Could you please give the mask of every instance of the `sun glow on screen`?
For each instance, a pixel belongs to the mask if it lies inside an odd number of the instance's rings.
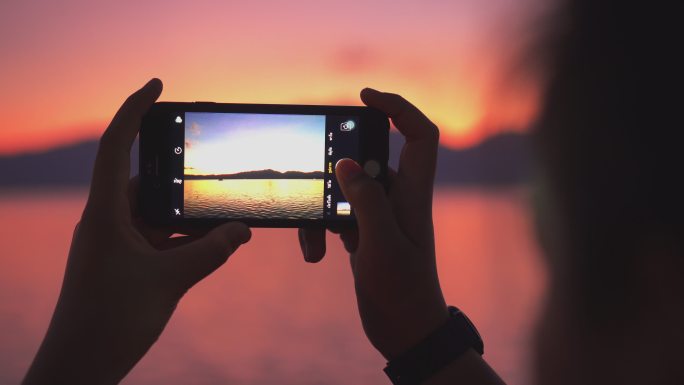
[[[185,135],[185,175],[217,175],[270,169],[280,172],[294,171],[307,172],[323,171],[324,161],[325,116],[315,115],[242,114],[235,113],[187,113]]]

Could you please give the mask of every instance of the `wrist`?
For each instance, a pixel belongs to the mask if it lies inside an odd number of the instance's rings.
[[[142,357],[156,340],[170,314],[163,314],[150,306],[144,311],[139,307],[137,311],[125,312],[115,306],[110,306],[108,301],[97,303],[80,299],[80,303],[64,296],[59,301],[45,337],[24,380],[25,384],[50,382],[75,384],[86,383],[118,383]]]
[[[406,302],[397,306],[392,307],[384,314],[380,316],[380,322],[374,322],[367,317],[364,321],[364,328],[369,339],[373,345],[387,360],[391,360],[399,356],[421,341],[431,333],[442,325],[449,319],[450,315],[448,308],[442,297],[429,301],[424,301],[417,303]]]

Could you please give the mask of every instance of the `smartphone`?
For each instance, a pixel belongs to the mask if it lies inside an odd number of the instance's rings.
[[[354,209],[345,199],[335,176],[335,163],[342,158],[353,158],[374,178],[385,185],[387,172],[389,124],[387,116],[378,110],[369,107],[339,106],[287,105],[159,102],[153,105],[143,119],[140,134],[140,171],[139,208],[144,219],[149,223],[183,228],[214,226],[223,222],[236,220],[255,227],[347,227],[355,224]]]

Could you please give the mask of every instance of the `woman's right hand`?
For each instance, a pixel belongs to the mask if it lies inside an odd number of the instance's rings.
[[[432,217],[432,198],[439,134],[437,127],[417,108],[400,96],[365,88],[361,94],[363,102],[386,113],[406,139],[397,172],[390,171],[387,193],[380,183],[368,176],[357,163],[349,159],[339,160],[335,172],[345,197],[351,203],[357,219],[358,229],[348,230],[340,234],[351,260],[358,306],[364,330],[370,341],[388,360],[408,350],[445,322],[449,316],[437,275]],[[314,262],[320,260],[325,252],[324,231],[300,229],[300,242],[307,261]]]

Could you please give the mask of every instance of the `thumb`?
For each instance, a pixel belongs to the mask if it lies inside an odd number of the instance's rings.
[[[386,196],[383,186],[378,182],[370,177],[355,161],[345,158],[336,163],[336,175],[344,195],[351,205],[356,217],[361,235],[366,234],[371,237],[384,237],[396,229],[396,224],[390,203]]]
[[[229,222],[215,228],[199,239],[179,247],[164,251],[164,258],[170,262],[172,273],[172,279],[184,285],[184,289],[188,289],[222,265],[239,246],[249,241],[251,237],[251,231],[245,224],[238,222]]]

